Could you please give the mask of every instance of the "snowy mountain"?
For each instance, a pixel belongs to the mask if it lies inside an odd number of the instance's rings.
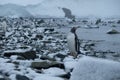
[[[40,3],[36,5],[32,6],[27,6],[27,10],[33,14],[34,15],[47,15],[51,16],[64,17],[65,15],[63,10],[62,9],[62,8],[66,8],[71,10],[72,14],[76,16],[77,17],[95,16],[96,17],[111,17],[120,16],[119,13],[120,13],[119,0],[114,1],[116,0],[45,0]]]
[[[41,3],[36,5],[28,6],[27,5],[27,10],[30,12],[34,15],[42,15],[46,16],[59,17],[64,17],[65,15],[64,10],[63,12],[63,8],[66,8],[71,10],[72,8],[74,12],[75,9],[73,8],[78,6],[77,5],[76,6],[77,2],[73,0],[69,1],[70,0],[63,0],[65,1],[61,0],[46,0]]]
[[[67,17],[65,16],[74,17],[92,17],[90,16],[97,17],[120,17],[120,11],[119,0],[43,0],[43,1],[37,4],[30,5],[24,6],[20,6],[11,4],[1,5],[0,8],[0,12],[3,12],[1,13],[0,14],[0,16],[31,16],[32,13],[33,16],[42,17],[40,16],[45,17]],[[70,14],[71,15],[66,15],[65,11],[63,10],[65,9],[70,10],[70,12],[68,11]]]
[[[13,17],[26,17],[33,16],[22,6],[21,6],[13,4],[7,4],[3,5],[0,5],[0,16],[4,16]]]

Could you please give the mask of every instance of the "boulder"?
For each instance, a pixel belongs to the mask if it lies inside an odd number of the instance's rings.
[[[32,68],[41,69],[47,69],[51,67],[57,67],[63,69],[65,69],[64,64],[59,62],[53,61],[47,62],[49,61],[42,61],[40,62],[32,62],[31,65]]]
[[[0,76],[0,80],[5,80],[5,79],[1,74]]]
[[[41,40],[43,39],[43,35],[37,34],[35,38]]]
[[[119,34],[120,32],[114,29],[112,29],[108,31],[107,34]]]
[[[66,79],[68,79],[69,80],[69,79],[71,75],[72,74],[68,73],[66,74],[60,75],[59,77]]]
[[[31,50],[32,49],[25,49],[21,48],[21,49],[10,50],[4,51],[4,55],[5,57],[9,57],[13,55],[16,55],[21,56],[26,59],[35,59],[36,57],[36,52]]]
[[[16,80],[31,80],[29,78],[23,75],[16,75]]]
[[[60,60],[63,61],[66,56],[67,58],[67,55],[64,55],[59,53],[54,56],[55,57],[62,59]]]
[[[56,59],[54,58],[52,58],[48,56],[41,56],[40,59],[45,60],[56,61]]]

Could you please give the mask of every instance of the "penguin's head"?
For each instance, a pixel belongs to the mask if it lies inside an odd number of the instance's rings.
[[[71,30],[72,33],[75,33],[77,29],[78,28],[80,27],[72,27]]]

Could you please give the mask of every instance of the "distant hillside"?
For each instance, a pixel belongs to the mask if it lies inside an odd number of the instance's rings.
[[[0,6],[0,16],[8,16],[15,17],[24,16],[22,17],[27,16],[31,16],[33,15],[35,17],[63,17],[61,18],[66,17],[72,18],[77,17],[108,17],[106,18],[111,17],[120,17],[120,4],[119,6],[120,0],[45,0],[43,1],[42,2],[35,5],[21,6],[13,4],[9,4],[3,5]]]
[[[0,5],[0,16],[4,16],[13,17],[28,17],[33,16],[22,6],[21,6],[13,4],[7,4],[3,5]]]

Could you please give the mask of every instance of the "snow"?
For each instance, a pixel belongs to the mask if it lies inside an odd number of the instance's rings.
[[[72,73],[72,75],[70,79],[71,80],[118,80],[120,77],[120,63],[118,62],[113,61],[109,60],[100,59],[96,58],[88,57],[82,57],[84,58],[80,58],[77,64]]]
[[[54,67],[52,68],[47,69],[43,70],[45,69],[42,70],[44,74],[53,75],[53,76],[57,76],[61,75],[66,74],[64,70],[63,69],[59,69],[59,68]]]
[[[0,75],[0,78],[2,78],[4,77]]]
[[[73,56],[69,56],[65,58],[64,61],[63,60],[66,70],[65,68],[66,72],[70,72],[70,70],[74,68],[77,63],[77,60],[75,60],[74,61]]]
[[[9,58],[12,60],[16,60],[18,56],[17,55],[13,55]]]
[[[34,80],[64,80],[61,78],[57,77],[46,74],[41,74],[37,73],[30,68],[27,68],[28,74],[25,75]]]
[[[12,80],[16,80],[16,74],[12,74],[8,77]]]
[[[3,71],[3,73],[12,73],[12,72],[14,69],[15,65],[10,63],[6,63],[0,62],[0,71]]]
[[[37,76],[33,79],[36,80],[64,80],[64,79],[56,77],[54,77],[46,75],[40,75],[38,76]]]

